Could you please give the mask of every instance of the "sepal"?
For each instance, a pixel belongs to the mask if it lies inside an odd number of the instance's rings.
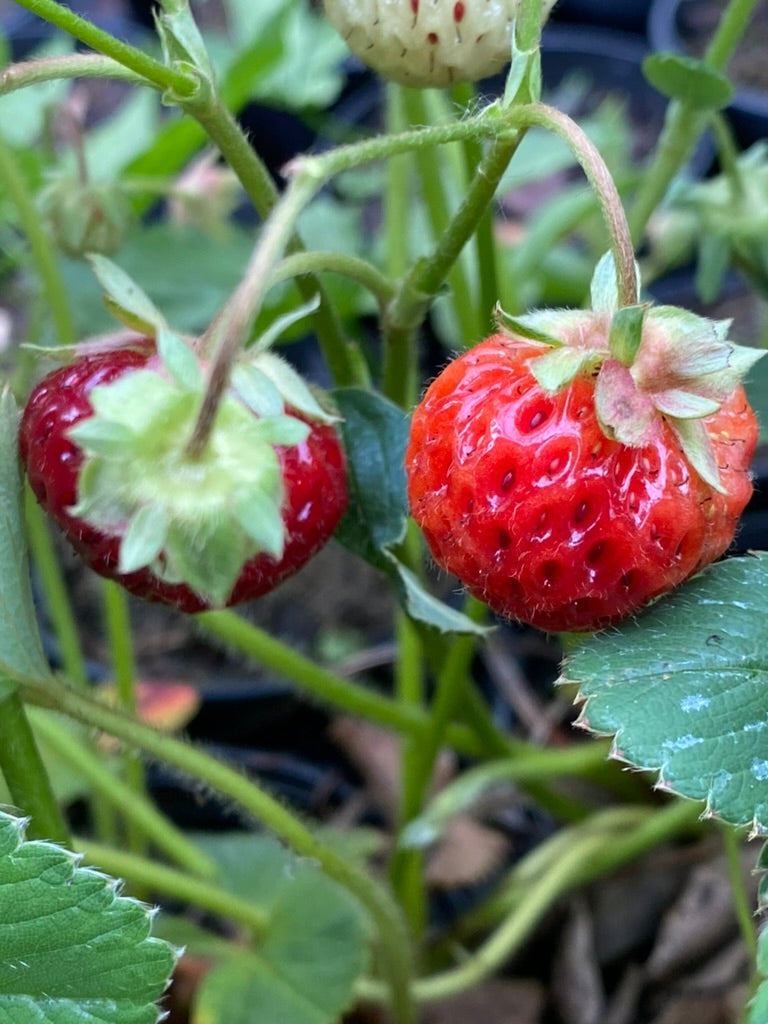
[[[653,442],[661,432],[661,418],[650,397],[638,390],[630,369],[615,359],[609,359],[602,364],[597,378],[595,390],[595,407],[599,422],[607,435],[630,447],[640,447]]]
[[[336,414],[323,406],[301,376],[282,358],[269,351],[257,352],[248,362],[266,377],[278,391],[286,405],[298,411],[314,421],[328,424],[338,422],[339,418]]]
[[[165,508],[155,505],[148,505],[139,509],[131,519],[120,544],[118,565],[120,573],[131,573],[154,563],[166,545],[169,525]]]
[[[121,268],[104,256],[91,253],[88,257],[96,276],[104,291],[103,299],[111,314],[130,329],[154,337],[161,328],[167,326],[164,317],[137,283]]]
[[[121,536],[118,570],[126,574],[147,567],[163,582],[189,584],[213,606],[225,604],[245,562],[261,553],[280,558],[286,541],[282,510],[284,491],[278,448],[303,444],[311,430],[309,424],[289,410],[275,385],[259,370],[254,371],[269,398],[256,415],[239,390],[232,388],[222,398],[208,442],[199,456],[187,451],[205,391],[206,376],[196,354],[177,336],[163,328],[162,356],[151,356],[147,364],[91,391],[89,397],[94,413],[74,426],[68,434],[83,452],[76,504],[67,511],[95,528]],[[241,365],[239,374],[248,379],[249,370]]]
[[[704,423],[701,419],[669,419],[670,425],[677,437],[681,447],[688,461],[701,478],[715,490],[722,494],[726,493],[721,481],[719,472],[709,436]]]
[[[612,317],[609,334],[609,346],[612,356],[620,361],[624,366],[632,366],[642,342],[644,319],[648,306],[639,304],[620,308]]]
[[[594,372],[605,355],[599,350],[561,347],[529,360],[528,367],[539,384],[544,390],[554,393],[574,380],[577,376]]]
[[[190,346],[177,335],[164,325],[160,325],[157,331],[156,339],[157,351],[162,363],[171,376],[180,387],[196,391],[202,391],[205,382],[203,369],[197,356]]]

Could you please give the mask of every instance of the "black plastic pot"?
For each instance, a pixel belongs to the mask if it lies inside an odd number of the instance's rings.
[[[556,87],[571,74],[582,73],[591,81],[597,105],[607,95],[620,96],[626,103],[630,120],[650,141],[655,142],[663,125],[668,100],[647,82],[642,70],[643,61],[649,52],[645,42],[630,34],[614,31],[551,25],[544,30],[542,41],[542,70],[545,87]],[[696,178],[704,176],[712,166],[714,149],[711,137],[703,136],[688,166],[689,176]],[[636,152],[635,157],[642,159],[644,154]]]
[[[552,19],[557,22],[561,21],[579,25],[594,25],[599,27],[619,30],[644,35],[651,0],[624,0],[618,3],[609,3],[604,0],[560,0],[553,12]]]
[[[691,12],[696,8],[711,3],[711,0],[653,0],[648,20],[648,39],[653,50],[661,52],[686,53],[686,25],[690,23]],[[732,126],[740,146],[746,149],[757,141],[768,137],[768,88],[739,87],[727,111]],[[762,45],[768,48],[768,38],[761,40]]]

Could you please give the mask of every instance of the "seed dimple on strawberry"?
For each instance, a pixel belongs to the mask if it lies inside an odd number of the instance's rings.
[[[495,334],[452,362],[431,385],[414,413],[407,456],[408,490],[412,514],[423,531],[435,560],[500,615],[552,631],[589,631],[615,623],[684,580],[723,553],[732,540],[739,516],[752,491],[748,469],[757,437],[756,421],[740,385],[736,385],[716,413],[702,420],[720,474],[717,489],[691,468],[672,424],[660,416],[658,433],[647,443],[632,447],[608,435],[596,412],[594,373],[577,374],[565,387],[550,393],[541,387],[531,369],[546,347],[513,335]]]

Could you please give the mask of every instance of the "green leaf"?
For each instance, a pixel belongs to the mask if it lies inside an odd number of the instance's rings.
[[[719,817],[737,825],[751,825],[756,833],[768,830],[768,685],[768,659],[765,642],[765,623],[768,612],[768,554],[759,553],[753,556],[728,560],[711,567],[623,627],[597,635],[577,648],[567,662],[564,681],[579,684],[579,698],[586,701],[581,723],[595,732],[615,735],[615,755],[633,765],[658,772],[660,787],[706,803],[705,815]]]
[[[104,300],[111,312],[124,323],[133,329],[154,334],[166,325],[163,316],[145,293],[127,273],[106,257],[92,253],[89,258],[95,274],[105,293]]]
[[[4,140],[9,144],[18,148],[34,146],[42,133],[51,109],[57,104],[63,101],[71,86],[69,81],[62,79],[53,80],[16,90],[0,97],[0,123]],[[34,59],[68,55],[74,50],[75,40],[62,33],[56,33],[54,38],[34,50]]]
[[[539,310],[526,314],[513,316],[505,311],[498,303],[494,310],[494,319],[500,329],[514,335],[546,345],[556,347],[562,346],[563,342],[558,337],[560,321],[565,327],[567,320],[562,311]]]
[[[239,953],[209,974],[202,984],[192,1018],[195,1024],[248,1024],[254,1021],[287,1022],[294,1024],[332,1024],[352,1002],[354,983],[366,967],[368,928],[358,906],[346,892],[307,861],[296,858],[270,837],[243,833],[233,833],[200,838],[200,845],[220,866],[220,883],[243,899],[255,904],[266,912],[267,922],[265,933],[252,953]]]
[[[156,27],[167,63],[189,62],[209,79],[213,77],[213,70],[210,64],[207,49],[188,4],[184,3],[175,6],[167,5],[156,14]]]
[[[184,389],[193,390],[202,389],[204,381],[204,374],[198,358],[192,348],[177,335],[166,327],[162,326],[157,330],[157,350],[162,362],[175,381]]]
[[[681,448],[690,464],[702,479],[722,495],[726,493],[721,480],[716,458],[713,451],[710,437],[705,425],[701,419],[680,419],[668,419],[669,425],[676,435]]]
[[[406,493],[405,454],[409,432],[409,421],[406,415],[393,403],[376,393],[354,388],[342,388],[334,391],[333,396],[342,418],[341,431],[347,456],[348,470],[349,508],[336,533],[337,539],[352,551],[381,568],[387,568],[381,552],[402,540],[405,533],[408,510]]]
[[[540,100],[541,88],[541,66],[540,51],[538,47],[531,50],[522,50],[518,47],[514,29],[512,33],[511,60],[505,83],[502,101],[502,110],[517,102],[534,101]],[[522,89],[525,85],[527,95],[523,98]]]
[[[114,180],[129,162],[151,145],[160,126],[163,110],[159,97],[155,91],[137,89],[127,96],[107,119],[90,126],[84,140],[86,166],[97,170],[99,180]],[[76,171],[74,152],[71,161],[71,171]]]
[[[161,1016],[154,1002],[163,994],[175,961],[175,953],[166,942],[150,936],[152,911],[135,900],[118,896],[118,884],[95,870],[80,868],[75,854],[47,842],[23,840],[24,821],[0,813],[0,1019],[19,1024],[154,1024]]]
[[[121,268],[141,285],[175,330],[187,333],[198,333],[208,325],[239,281],[253,246],[253,235],[235,228],[224,245],[214,245],[209,235],[196,228],[178,226],[164,221],[132,232],[118,252]],[[75,260],[63,262],[64,275],[76,318],[80,337],[114,329],[114,321],[106,312],[99,289],[87,264]]]
[[[719,110],[728,105],[734,93],[734,87],[725,75],[708,66],[704,61],[693,57],[669,53],[657,53],[646,58],[643,63],[643,72],[650,84],[669,98],[675,99],[697,110]]]
[[[478,624],[461,612],[444,603],[426,590],[416,575],[412,572],[388,551],[387,556],[391,566],[396,570],[396,580],[400,585],[406,610],[412,618],[444,633],[485,636],[494,628]]]
[[[259,86],[259,93],[264,98],[294,109],[311,108],[327,108],[338,97],[344,82],[342,67],[348,53],[346,45],[327,19],[302,3],[293,1],[287,5],[281,28],[281,39],[285,48],[281,60],[273,65],[268,74],[264,75]]]
[[[4,627],[0,631],[0,672],[36,678],[48,678],[50,671],[40,641],[30,584],[28,556],[23,521],[22,491],[18,457],[17,440],[19,413],[10,389],[6,387],[0,393],[0,617]],[[0,697],[5,696],[14,687],[6,680],[0,680]]]
[[[469,811],[491,788],[510,777],[510,761],[494,761],[465,771],[437,793],[424,811],[410,821],[400,834],[398,845],[403,848],[417,849],[429,847],[442,836],[447,825],[458,815]]]
[[[168,578],[173,581],[183,581],[207,599],[216,607],[223,607],[232,591],[246,557],[244,547],[228,528],[228,524],[207,519],[198,523],[194,532],[190,531],[185,524],[169,523],[166,550]]]
[[[659,411],[670,417],[683,419],[690,418],[700,418],[715,414],[722,404],[707,397],[685,391],[681,389],[670,389],[666,391],[656,392],[653,397],[653,404]]]

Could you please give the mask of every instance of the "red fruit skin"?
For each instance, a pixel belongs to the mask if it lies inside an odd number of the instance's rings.
[[[603,434],[594,408],[594,380],[584,375],[556,394],[543,391],[525,363],[541,353],[541,347],[524,340],[494,334],[452,362],[431,385],[414,413],[406,458],[410,507],[437,563],[464,583],[468,590],[502,616],[549,631],[593,631],[619,621],[717,559],[732,541],[739,517],[752,493],[749,466],[757,440],[757,423],[741,386],[706,423],[727,494],[717,493],[692,470],[666,422],[658,443],[632,449]]]
[[[98,574],[117,581],[131,593],[146,600],[164,603],[189,614],[209,609],[209,603],[186,584],[170,584],[157,577],[149,568],[126,574],[117,572],[120,535],[100,532],[67,511],[76,502],[78,477],[83,460],[82,452],[66,433],[78,422],[94,413],[88,397],[92,389],[146,366],[155,354],[151,345],[90,355],[47,375],[31,393],[21,419],[18,448],[34,494],[84,560]],[[299,569],[328,541],[347,508],[346,464],[343,449],[333,426],[310,422],[311,432],[303,443],[290,447],[276,447],[282,468],[285,492],[283,517],[286,527],[286,542],[281,560],[264,553],[246,561],[226,605],[231,606],[267,593]],[[290,414],[303,419],[300,413],[289,409]]]

